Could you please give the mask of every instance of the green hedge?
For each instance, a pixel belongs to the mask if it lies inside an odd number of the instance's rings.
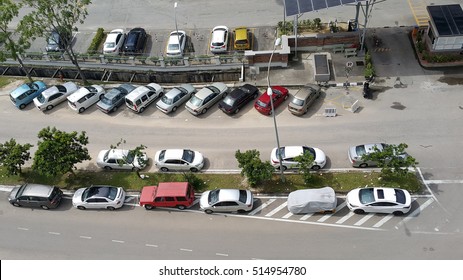
[[[87,51],[88,54],[96,53],[105,36],[103,28],[98,28],[98,29],[95,36],[92,41]]]

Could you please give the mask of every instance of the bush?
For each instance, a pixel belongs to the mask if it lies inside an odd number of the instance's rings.
[[[98,28],[96,34],[87,50],[88,53],[93,54],[91,53],[96,53],[105,36],[103,28]]]

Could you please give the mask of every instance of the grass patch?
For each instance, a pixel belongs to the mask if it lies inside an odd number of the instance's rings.
[[[156,185],[161,182],[189,181],[195,188],[196,192],[219,188],[246,188],[246,183],[243,177],[239,174],[216,174],[194,173],[141,173],[146,177],[142,180],[135,172],[105,171],[99,171],[95,172],[87,171],[79,171],[74,174],[66,174],[62,176],[50,177],[41,176],[28,168],[24,168],[22,176],[7,176],[4,169],[0,167],[0,184],[9,185],[21,184],[27,182],[31,182],[52,185],[56,185],[66,189],[75,189],[95,184],[104,184],[123,187],[125,190],[138,191],[144,186],[152,185]],[[413,193],[421,190],[421,184],[417,177],[411,173],[405,177],[381,177],[381,173],[377,172],[354,172],[318,172],[313,174],[313,178],[310,184],[306,185],[301,175],[297,174],[285,174],[285,183],[281,182],[279,174],[275,174],[271,180],[259,184],[252,188],[254,192],[271,194],[288,193],[297,189],[314,188],[318,188],[326,186],[330,186],[338,193],[345,193],[357,187],[372,186],[400,187]]]
[[[0,76],[0,88],[2,88],[6,86],[12,82],[16,80],[17,79],[9,78],[11,77],[6,77],[2,76],[1,78]]]

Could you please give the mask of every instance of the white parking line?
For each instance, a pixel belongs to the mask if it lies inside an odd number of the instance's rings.
[[[279,206],[264,216],[269,217],[271,217],[272,216],[279,211],[287,206],[287,202],[285,202],[283,203]]]
[[[394,215],[392,214],[390,214],[386,216],[375,224],[372,226],[376,228],[381,226],[388,221],[394,217]]]
[[[335,212],[333,213],[327,214],[320,218],[317,222],[323,222],[327,220],[329,218],[334,215],[334,213],[338,212],[339,211],[346,206],[346,202],[344,202],[342,203],[336,207]]]
[[[229,255],[228,254],[220,253],[216,253],[217,256],[221,256],[228,257]]]
[[[150,244],[145,244],[145,246],[150,247],[156,247],[157,249],[158,245]]]
[[[84,239],[92,239],[92,237],[88,236],[79,236],[79,238]]]
[[[355,226],[359,226],[361,225],[374,216],[374,214],[372,213],[370,213],[354,224]]]
[[[119,243],[125,243],[125,241],[117,240],[112,240],[112,242]]]
[[[193,250],[189,249],[180,248],[181,251],[190,252],[194,251]]]
[[[403,224],[414,218],[420,213],[433,202],[435,201],[434,198],[430,198],[422,204],[410,214],[406,217],[400,222],[395,226],[397,228]]]
[[[18,227],[17,229],[19,230],[28,231],[29,229],[28,228]]]
[[[311,217],[313,214],[314,213],[309,213],[311,214],[307,214],[300,218],[301,221],[304,221]]]
[[[54,235],[60,235],[60,233],[56,232],[48,232],[49,234]]]
[[[352,212],[349,212],[349,213],[337,221],[336,220],[336,224],[341,224],[348,220],[350,218],[356,214]]]
[[[248,216],[252,216],[254,215],[269,205],[277,199],[271,199],[266,202],[262,204],[258,207],[252,211],[248,213]]]
[[[294,213],[289,212],[281,218],[285,219],[290,218],[293,214]]]

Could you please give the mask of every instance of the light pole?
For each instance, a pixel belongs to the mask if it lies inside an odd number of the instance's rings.
[[[180,55],[184,55],[181,52],[180,47],[181,49],[180,44],[180,39],[178,31],[177,22],[176,15],[176,11],[178,4],[177,6],[177,2],[175,2],[174,5],[174,13],[175,25],[176,31],[178,42],[178,48]]]
[[[277,149],[276,153],[279,161],[279,165],[280,175],[281,182],[285,182],[285,180],[283,172],[282,159],[280,151],[280,147],[279,138],[274,108],[273,99],[273,91],[270,85],[270,80],[269,76],[271,63],[274,53],[276,49],[276,46],[280,44],[280,37],[275,40],[274,48],[271,54],[268,65],[267,78],[267,83],[268,87],[267,90],[267,94],[270,98],[270,101],[273,118],[275,133],[277,145]]]

